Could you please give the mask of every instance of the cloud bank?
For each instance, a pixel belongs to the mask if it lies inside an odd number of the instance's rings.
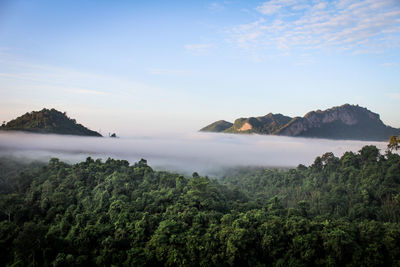
[[[200,133],[152,136],[137,136],[129,138],[102,138],[31,134],[23,133],[0,133],[0,156],[12,155],[18,157],[24,157],[46,161],[52,157],[57,157],[65,161],[72,163],[84,160],[87,157],[106,159],[109,157],[128,160],[131,164],[143,158],[147,159],[149,164],[154,168],[189,173],[196,171],[203,175],[212,174],[224,168],[243,166],[286,167],[294,167],[300,164],[310,165],[316,157],[326,152],[333,152],[336,156],[340,156],[346,151],[359,151],[364,145],[372,144],[384,151],[387,143],[381,142],[347,141],[282,137],[277,136],[243,135]]]
[[[313,49],[328,48],[335,48],[341,50],[351,50],[358,53],[378,52],[388,48],[398,47],[400,43],[400,2],[396,0],[365,0],[357,1],[347,0],[325,1],[291,0],[269,0],[256,8],[261,17],[253,22],[236,26],[231,30],[234,38],[239,46],[247,48],[253,47],[272,48],[282,50],[289,50],[293,48]]]

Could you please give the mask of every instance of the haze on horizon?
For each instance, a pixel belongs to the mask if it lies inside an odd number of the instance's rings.
[[[0,2],[0,121],[8,121],[27,112],[44,108],[55,108],[68,114],[82,124],[105,135],[109,132],[126,135],[194,132],[214,121],[222,119],[231,121],[239,117],[260,116],[270,112],[302,117],[308,111],[329,108],[347,103],[360,105],[378,113],[385,124],[400,128],[400,112],[400,2],[396,0],[335,0],[203,1],[93,1],[5,0]]]
[[[317,156],[321,156],[327,152],[332,152],[339,158],[347,151],[358,152],[364,145],[375,145],[380,149],[381,153],[385,153],[387,142],[380,142],[345,140],[333,140],[309,138],[257,135],[240,135],[216,133],[178,133],[167,135],[138,135],[127,138],[106,138],[43,134],[35,134],[20,132],[0,132],[0,156],[12,156],[23,159],[47,161],[51,158],[56,157],[69,163],[84,161],[89,156],[95,159],[99,158],[105,160],[111,158],[127,160],[132,164],[143,158],[148,160],[149,165],[155,168],[189,174],[195,171],[203,175],[215,174],[227,168],[245,167],[249,166],[256,167],[278,167],[282,168],[293,167],[303,164],[308,166],[312,164]]]

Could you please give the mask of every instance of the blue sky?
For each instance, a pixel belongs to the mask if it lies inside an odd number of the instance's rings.
[[[69,114],[79,122],[105,134],[111,131],[127,135],[134,133],[190,132],[216,120],[223,119],[231,121],[238,117],[265,115],[270,112],[292,116],[303,115],[310,110],[323,109],[347,103],[358,104],[380,114],[383,122],[400,128],[400,2],[396,0],[366,0],[316,1],[308,0],[234,1],[41,1],[2,0],[0,6],[0,121],[7,121],[28,111],[54,107]]]

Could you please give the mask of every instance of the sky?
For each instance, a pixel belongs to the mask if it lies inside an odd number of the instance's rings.
[[[384,123],[400,129],[400,0],[358,0],[318,1],[310,0],[224,1],[88,1],[0,0],[0,121],[8,121],[29,111],[50,108],[66,111],[68,115],[84,125],[103,134],[114,132],[120,135],[152,133],[193,132],[214,121],[222,119],[232,121],[237,117],[260,116],[270,112],[302,117],[307,111],[329,108],[347,103],[360,105],[380,114]]]

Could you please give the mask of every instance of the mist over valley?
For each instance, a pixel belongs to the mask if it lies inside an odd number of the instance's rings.
[[[143,158],[148,160],[149,164],[155,168],[188,173],[196,171],[202,174],[211,174],[217,172],[221,169],[243,166],[278,167],[295,167],[300,164],[310,165],[316,157],[328,152],[333,152],[338,158],[346,151],[358,152],[364,145],[375,145],[384,153],[387,144],[383,142],[376,142],[322,139],[258,135],[241,135],[214,133],[180,133],[164,135],[144,135],[116,138],[104,138],[46,134],[36,134],[20,132],[0,132],[0,156],[10,155],[30,159],[46,161],[53,157],[59,158],[67,162],[74,163],[84,160],[88,157],[104,159],[111,158],[128,160],[132,164]]]

